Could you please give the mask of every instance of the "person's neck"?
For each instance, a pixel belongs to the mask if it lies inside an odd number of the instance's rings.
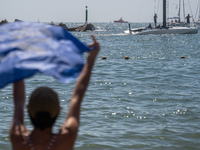
[[[35,133],[36,135],[43,134],[43,135],[46,134],[47,135],[48,134],[52,134],[52,127],[48,128],[47,128],[43,130],[37,129],[39,128],[34,128],[34,130],[32,132],[33,136]]]

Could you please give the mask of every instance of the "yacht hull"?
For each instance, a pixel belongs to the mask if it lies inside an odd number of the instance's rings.
[[[200,25],[200,21],[196,21],[198,22],[195,22],[195,25]]]
[[[173,28],[159,29],[144,29],[139,31],[136,29],[131,29],[131,33],[131,34],[138,35],[143,35],[156,34],[154,35],[163,34],[197,34],[198,32],[198,28],[190,27],[171,27]],[[125,30],[127,31],[123,31],[125,32],[123,33],[130,34],[130,31],[129,30]]]

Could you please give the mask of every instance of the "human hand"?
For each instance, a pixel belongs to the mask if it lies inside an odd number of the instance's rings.
[[[95,35],[91,35],[93,41],[94,42],[88,45],[90,47],[88,48],[93,48],[88,54],[87,58],[89,59],[87,60],[92,59],[96,58],[97,55],[100,50],[100,46],[98,42],[96,40],[94,36]]]

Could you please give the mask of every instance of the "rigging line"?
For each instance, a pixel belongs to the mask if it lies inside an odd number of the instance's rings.
[[[199,12],[198,21],[200,21],[200,0],[199,1]]]
[[[159,7],[160,0],[158,0],[158,2],[157,13],[158,15]]]
[[[197,18],[198,9],[200,12],[199,8],[200,10],[200,0],[199,1],[197,6],[196,15],[195,13],[195,18]]]
[[[185,16],[186,18],[185,13],[185,5],[184,0],[183,1],[183,17],[185,21]]]
[[[173,7],[172,6],[173,10],[173,16],[174,16],[178,15],[177,12],[178,4],[174,3],[172,3]],[[174,8],[175,5],[175,10]],[[176,15],[174,15],[174,14],[175,14]]]
[[[166,7],[167,5],[166,11],[166,15],[168,19],[169,17],[169,0],[166,0]],[[169,22],[169,19],[166,20]]]
[[[193,15],[190,3],[190,1],[188,0],[189,5],[192,17],[194,23],[194,21]]]
[[[139,11],[139,16],[138,14],[137,22],[138,22],[140,15],[141,8],[143,0],[141,0]]]
[[[178,15],[181,22],[181,7],[182,5],[181,0],[179,0],[179,15]],[[185,21],[184,17],[185,19],[185,11],[184,4],[184,0],[183,1],[183,21]]]
[[[189,6],[191,13],[192,17],[193,15],[191,7],[190,2],[189,0],[188,0]]]
[[[180,19],[181,6],[181,0],[179,0],[179,6],[178,15]]]

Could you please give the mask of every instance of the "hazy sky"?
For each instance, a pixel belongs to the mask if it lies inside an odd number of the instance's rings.
[[[0,20],[6,19],[10,22],[14,22],[14,19],[19,19],[25,21],[35,21],[46,22],[85,22],[85,6],[88,5],[88,22],[113,22],[121,17],[125,20],[131,22],[153,22],[153,17],[154,13],[158,13],[158,21],[161,22],[162,20],[162,0],[0,0]],[[190,1],[193,16],[195,16],[197,7],[199,0],[185,0],[186,14],[191,13],[188,1]],[[176,16],[178,11],[176,8],[179,0],[169,0],[169,16]],[[183,13],[181,16],[183,17]]]

